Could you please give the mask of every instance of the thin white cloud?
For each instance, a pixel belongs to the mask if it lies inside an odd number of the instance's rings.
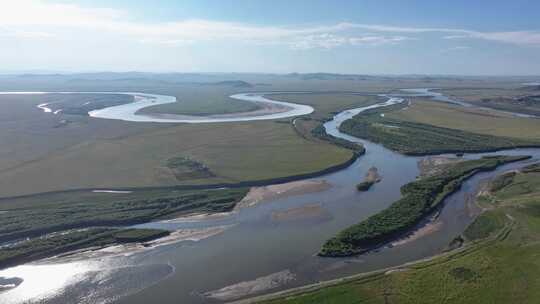
[[[330,49],[341,46],[347,43],[347,39],[343,37],[338,36],[326,33],[322,34],[314,35],[309,35],[302,38],[296,41],[291,42],[290,46],[294,49],[301,50],[311,49],[316,48]]]
[[[540,32],[530,31],[513,31],[509,32],[470,32],[470,38],[476,38],[488,40],[495,41],[510,43],[514,44],[531,45],[540,45]]]
[[[313,49],[316,48],[331,49],[343,46],[376,46],[388,44],[394,44],[408,40],[414,40],[412,38],[401,36],[388,36],[376,35],[354,36],[351,37],[347,36],[343,36],[326,33],[325,34],[311,35],[306,36],[290,43],[291,48],[299,50]]]
[[[354,37],[349,39],[349,42],[353,45],[369,45],[374,46],[388,44],[395,44],[399,42],[410,40],[415,40],[417,39],[403,36],[379,36],[371,35],[373,36]]]
[[[67,31],[76,32],[82,30],[97,33],[104,33],[125,36],[136,41],[166,45],[188,45],[201,41],[211,41],[220,40],[229,42],[236,41],[264,44],[284,44],[296,49],[333,48],[345,45],[378,45],[393,44],[412,39],[401,34],[408,34],[415,36],[425,33],[441,33],[445,39],[478,39],[520,45],[529,45],[540,46],[540,31],[483,32],[464,29],[411,27],[350,23],[345,22],[322,26],[306,27],[255,26],[247,24],[204,20],[187,20],[175,22],[150,23],[132,20],[128,12],[106,8],[90,8],[77,5],[38,0],[19,0],[6,2],[0,11],[0,36],[9,36],[23,38],[59,36]],[[392,33],[393,35],[366,34],[362,32]]]
[[[471,47],[469,46],[455,46],[448,48],[441,51],[441,53],[449,53],[454,52],[465,51],[471,49]]]
[[[461,35],[451,35],[443,36],[444,39],[461,39],[468,38],[471,36],[467,35],[459,34]]]

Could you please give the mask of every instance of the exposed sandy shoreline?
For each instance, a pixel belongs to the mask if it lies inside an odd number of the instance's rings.
[[[407,235],[390,243],[393,246],[398,246],[403,245],[421,238],[437,231],[443,226],[443,222],[438,219],[434,219],[436,220],[431,220],[427,223],[421,227]]]
[[[135,243],[114,245],[105,247],[86,248],[41,260],[47,262],[53,261],[56,262],[59,258],[63,261],[70,260],[119,256],[128,256],[139,252],[156,248],[160,246],[168,245],[184,241],[199,241],[221,233],[233,226],[233,225],[222,226],[199,229],[181,229],[176,231],[172,231],[168,236],[144,243]]]
[[[274,200],[291,196],[320,192],[328,189],[332,186],[325,180],[306,180],[304,181],[298,181],[274,185],[259,187],[252,187],[244,199],[236,205],[235,210],[253,206],[263,201],[270,200]]]
[[[187,215],[172,219],[160,221],[163,222],[173,223],[186,222],[195,222],[203,220],[218,219],[227,217],[239,211],[240,209],[252,207],[261,202],[274,200],[291,196],[320,192],[330,188],[331,184],[324,180],[306,180],[259,187],[252,187],[243,199],[237,203],[235,207],[231,212],[211,213],[199,213]]]
[[[255,294],[275,288],[285,284],[291,281],[295,280],[295,275],[289,270],[285,270],[258,278],[254,280],[241,282],[216,290],[207,292],[203,294],[206,297],[213,299],[224,301],[228,301]]]

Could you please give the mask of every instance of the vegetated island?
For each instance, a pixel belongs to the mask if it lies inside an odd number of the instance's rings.
[[[358,255],[385,244],[392,239],[410,229],[427,215],[434,211],[444,200],[448,196],[459,189],[463,182],[475,174],[482,171],[490,171],[504,164],[529,159],[531,156],[491,156],[475,160],[470,160],[457,163],[443,172],[404,185],[401,189],[403,197],[388,208],[372,216],[365,220],[342,231],[336,236],[326,242],[319,253],[320,256],[329,257],[337,257]]]
[[[47,236],[26,240],[2,247],[0,251],[0,269],[41,259],[77,250],[96,248],[101,248],[112,245],[130,243],[142,243],[170,235],[169,231],[157,229],[140,229],[90,228],[92,229],[77,230],[59,233]]]
[[[381,178],[376,167],[371,167],[368,171],[365,178],[363,182],[359,183],[357,186],[357,190],[362,192],[367,191],[371,188],[372,185],[381,181]]]
[[[468,131],[435,126],[428,124],[389,117],[391,113],[403,109],[407,105],[399,104],[387,107],[372,109],[362,112],[341,124],[340,131],[347,134],[381,144],[390,149],[406,155],[430,155],[448,153],[462,153],[485,152],[522,147],[540,147],[540,142],[536,140],[481,134]]]

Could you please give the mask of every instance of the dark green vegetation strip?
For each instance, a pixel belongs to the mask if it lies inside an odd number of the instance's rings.
[[[340,131],[356,137],[363,138],[375,143],[379,143],[392,150],[408,155],[422,155],[465,152],[485,152],[520,147],[531,147],[540,146],[539,142],[521,139],[480,134],[459,130],[433,126],[428,124],[407,121],[385,117],[383,114],[401,109],[405,105],[396,105],[381,109],[374,109],[363,112],[344,122],[340,127]]]
[[[368,191],[375,182],[376,181],[365,181],[360,183],[356,186],[358,191]]]
[[[0,232],[0,242],[18,239],[26,237],[35,237],[54,232],[72,229],[100,226],[113,226],[130,225],[148,222],[157,219],[195,212],[223,212],[232,210],[238,201],[242,199],[248,191],[244,188],[237,189],[226,189],[187,191],[141,191],[130,194],[112,194],[106,193],[82,195],[72,195],[62,199],[55,199],[54,194],[50,198],[44,197],[36,197],[7,200],[0,203]]]
[[[319,255],[328,257],[349,256],[363,253],[375,247],[383,245],[391,239],[411,228],[428,214],[435,210],[446,197],[460,188],[461,184],[468,178],[481,171],[490,171],[503,164],[530,158],[529,156],[496,156],[460,162],[441,173],[412,182],[403,186],[401,190],[403,197],[388,208],[351,227],[346,229],[325,243]]]
[[[484,212],[465,232],[475,239],[459,250],[437,257],[432,260],[404,266],[397,271],[391,272],[382,271],[365,275],[329,285],[289,292],[265,303],[278,304],[338,303],[343,304],[370,303],[374,304],[393,303],[404,303],[427,304],[435,303],[462,304],[540,303],[540,263],[538,257],[540,249],[540,173],[523,170],[514,177],[510,184],[488,195],[489,199],[481,200],[491,210]]]
[[[12,245],[6,246],[0,248],[0,269],[19,264],[72,251],[93,247],[102,247],[114,244],[125,243],[146,242],[169,235],[169,231],[154,229],[122,229],[100,228],[94,228],[83,230],[66,232],[19,242]]]

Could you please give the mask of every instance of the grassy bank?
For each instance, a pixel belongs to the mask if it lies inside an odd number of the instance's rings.
[[[390,149],[408,155],[418,155],[451,153],[494,151],[501,149],[536,146],[540,145],[540,137],[536,139],[526,138],[521,134],[521,138],[504,136],[503,132],[498,135],[475,133],[468,130],[462,130],[455,128],[456,124],[448,123],[449,127],[437,125],[436,121],[429,120],[431,124],[418,121],[419,119],[409,117],[410,107],[404,109],[405,105],[397,105],[386,108],[370,110],[362,113],[345,122],[339,127],[342,132],[377,143],[381,144]],[[493,128],[493,121],[487,120],[482,127]],[[469,117],[468,125],[475,125],[477,120]],[[532,130],[537,129],[540,133],[540,127],[536,124]],[[449,122],[453,118],[444,118]],[[471,124],[470,121],[476,121]]]
[[[507,138],[511,138],[517,140],[540,141],[540,125],[537,119],[525,118],[521,118],[499,112],[465,107],[438,102],[419,100],[415,99],[407,109],[386,114],[388,118],[411,122],[426,124],[442,128],[449,128],[479,134]],[[522,131],[527,129],[527,133]]]
[[[510,184],[491,193],[481,199],[481,205],[487,209],[464,233],[473,240],[462,250],[427,261],[402,267],[398,271],[374,273],[327,287],[315,288],[308,292],[296,293],[265,302],[274,304],[335,303],[345,304],[360,303],[402,303],[429,304],[433,303],[462,304],[471,304],[538,303],[540,299],[540,263],[537,256],[540,250],[540,178],[540,172],[519,172]]]
[[[237,202],[241,200],[247,192],[246,188],[234,189],[201,190],[185,191],[144,191],[122,194],[98,193],[89,193],[55,194],[7,200],[0,202],[0,233],[0,242],[30,237],[36,237],[54,232],[83,228],[101,226],[117,226],[137,224],[159,219],[197,212],[211,213],[216,212],[224,212],[232,210]]]
[[[169,231],[154,229],[123,229],[101,228],[94,228],[85,230],[71,231],[23,241],[14,244],[9,246],[2,247],[0,251],[0,269],[64,253],[93,247],[103,247],[116,244],[129,243],[139,243],[146,242],[169,235]]]
[[[403,197],[388,208],[351,227],[344,230],[324,244],[319,255],[328,257],[349,256],[363,253],[371,249],[384,244],[393,238],[411,228],[428,214],[435,210],[446,197],[457,190],[466,179],[481,171],[490,171],[503,164],[529,158],[525,156],[511,157],[507,156],[499,156],[495,157],[485,157],[478,160],[472,160],[456,163],[441,173],[412,182],[403,186],[401,190]]]

